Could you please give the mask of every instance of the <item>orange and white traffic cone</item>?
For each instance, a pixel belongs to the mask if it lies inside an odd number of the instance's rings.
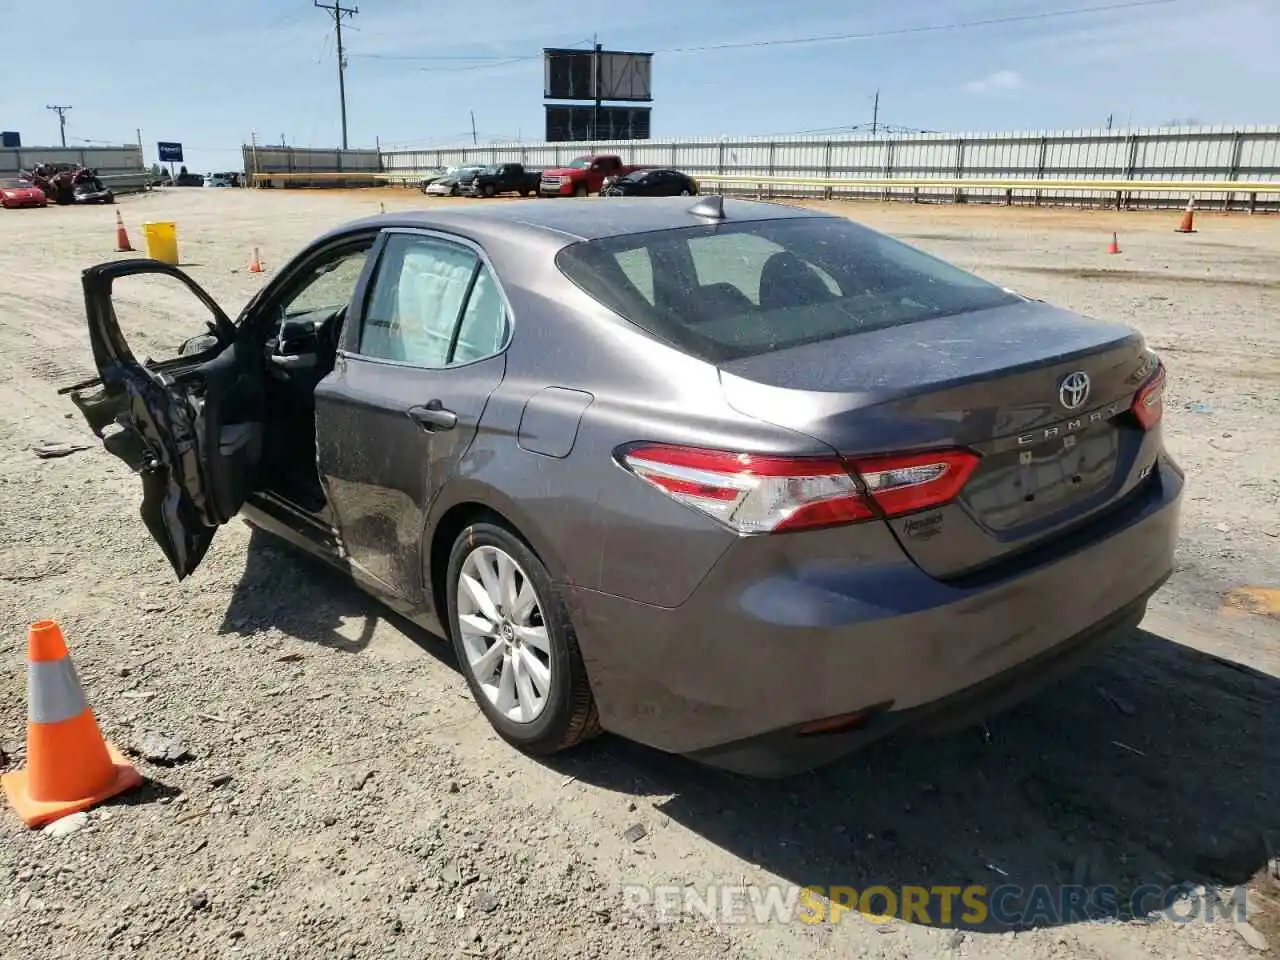
[[[130,252],[135,250],[130,243],[126,229],[122,219],[121,213],[117,209],[116,214],[116,252]]]
[[[1109,254],[1117,254],[1121,253],[1118,243],[1118,239],[1117,235],[1114,231],[1113,234],[1112,239],[1108,247],[1107,252]]]
[[[254,247],[251,261],[248,267],[248,272],[255,273],[265,272],[259,256],[259,248]]]
[[[1194,222],[1194,207],[1195,199],[1191,196],[1183,213],[1180,223],[1174,232],[1183,233],[1195,233]]]
[[[9,803],[29,827],[36,827],[97,805],[109,798],[141,784],[142,776],[114,747],[106,743],[87,702],[58,624],[51,619],[32,624],[28,631],[28,700],[27,767],[0,776]]]

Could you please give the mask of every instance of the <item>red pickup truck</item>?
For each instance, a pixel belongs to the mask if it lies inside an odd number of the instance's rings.
[[[543,170],[539,186],[539,193],[543,196],[586,196],[590,194],[599,194],[606,178],[623,176],[642,167],[624,165],[617,155],[587,155],[575,159],[563,168]]]

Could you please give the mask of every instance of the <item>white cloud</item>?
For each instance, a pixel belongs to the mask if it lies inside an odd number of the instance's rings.
[[[964,85],[964,89],[968,92],[976,94],[987,94],[1013,91],[1021,88],[1024,84],[1022,78],[1017,72],[1010,70],[999,70],[979,79],[968,82]]]

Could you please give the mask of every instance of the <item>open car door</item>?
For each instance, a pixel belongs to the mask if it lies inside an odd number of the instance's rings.
[[[108,451],[121,458],[141,476],[143,491],[141,515],[151,535],[161,547],[180,580],[194,571],[205,555],[219,526],[233,518],[255,485],[261,459],[265,415],[263,351],[251,342],[248,325],[235,326],[205,291],[178,268],[146,258],[108,262],[83,271],[82,280],[90,340],[99,378],[63,388]],[[206,319],[207,332],[184,341],[171,360],[138,362],[121,333],[113,300],[113,285],[121,278],[143,274],[164,274],[181,282],[193,295]]]

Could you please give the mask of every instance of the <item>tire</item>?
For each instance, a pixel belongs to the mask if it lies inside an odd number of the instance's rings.
[[[691,194],[687,188],[680,191],[680,196],[690,196]]]
[[[506,528],[490,522],[477,522],[462,530],[452,547],[446,574],[446,592],[450,632],[459,667],[477,704],[499,736],[526,754],[537,756],[563,751],[599,733],[598,715],[572,623],[544,565],[526,544]],[[513,590],[522,597],[525,610],[509,615],[511,605],[496,611],[504,620],[491,632],[483,632],[495,622],[484,614],[484,601],[477,602],[475,588],[463,585],[464,572],[494,607],[498,606],[482,582],[481,564],[495,583],[503,555],[514,563]],[[538,700],[538,667],[524,666],[534,662],[550,675]],[[480,660],[488,660],[483,684],[473,664]],[[530,720],[515,719],[507,712],[522,713],[527,703]],[[531,588],[533,603],[531,608],[523,589]],[[539,650],[537,641],[521,642],[539,636],[544,648]],[[465,634],[461,616],[468,616]]]
[[[588,187],[584,184],[575,185],[574,194],[575,197],[587,197],[589,193]]]
[[[491,184],[486,184],[482,189],[484,196],[491,199],[496,193],[496,188]]]

